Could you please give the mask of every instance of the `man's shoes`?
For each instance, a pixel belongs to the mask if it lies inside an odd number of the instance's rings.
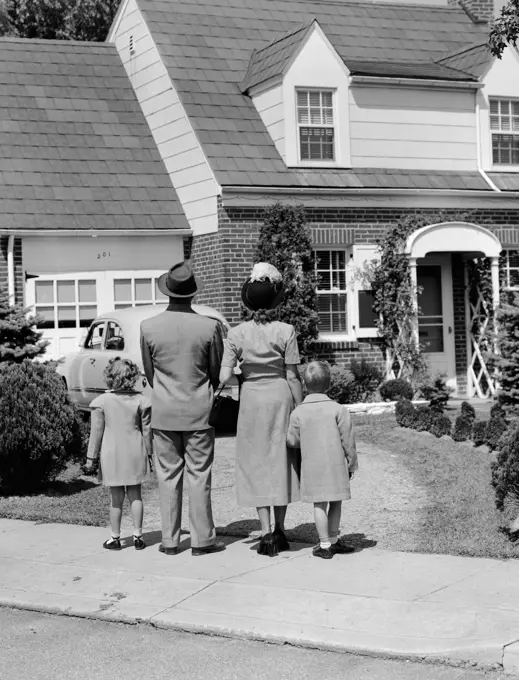
[[[177,547],[173,547],[169,548],[168,547],[164,547],[163,544],[160,544],[158,550],[162,553],[169,556],[176,555],[178,554],[178,549]]]
[[[319,545],[313,549],[313,555],[320,558],[325,559],[332,559],[335,553],[332,550],[332,548],[323,548]]]
[[[224,551],[226,547],[225,543],[221,542],[216,542],[210,546],[204,547],[197,547],[192,548],[192,556],[198,556],[210,554],[219,552]]]
[[[355,552],[355,547],[351,545],[347,544],[342,544],[338,542],[331,545],[331,549],[334,554],[350,554]]]

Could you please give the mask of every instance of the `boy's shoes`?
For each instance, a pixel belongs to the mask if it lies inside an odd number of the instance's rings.
[[[103,544],[103,548],[110,550],[120,550],[122,549],[121,542],[119,537],[111,537],[111,538],[104,542]]]
[[[278,552],[286,551],[290,551],[290,545],[284,532],[282,529],[276,528],[272,534],[274,538],[277,548]]]
[[[199,556],[224,551],[226,547],[225,543],[221,542],[216,542],[210,546],[204,547],[200,547],[192,548],[192,556]]]
[[[170,556],[177,555],[178,553],[178,548],[176,547],[165,547],[161,544],[160,543],[158,550],[166,555]]]
[[[319,545],[313,548],[313,555],[320,558],[325,559],[332,559],[335,553],[334,552],[331,548],[323,548]]]
[[[142,535],[139,536],[133,535],[133,539],[134,545],[135,550],[143,550],[146,546],[145,542],[143,540]]]
[[[334,554],[349,554],[355,552],[355,547],[351,545],[347,544],[342,544],[339,542],[331,545],[331,549]]]
[[[257,550],[258,555],[263,555],[271,557],[278,555],[279,551],[278,542],[274,534],[270,532],[262,536]]]

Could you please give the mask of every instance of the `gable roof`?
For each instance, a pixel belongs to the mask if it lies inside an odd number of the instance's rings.
[[[240,85],[247,73],[252,53],[271,46],[270,55],[275,51],[273,45],[315,18],[343,61],[375,61],[379,63],[403,64],[433,62],[455,51],[486,38],[484,28],[476,26],[459,6],[437,6],[320,0],[137,0],[166,67],[220,185],[267,186],[308,186],[307,171],[286,167],[251,100],[240,91]],[[312,186],[327,187],[332,180],[337,187],[337,170],[324,169],[310,173]],[[346,170],[342,176],[347,187],[348,177]]]
[[[481,43],[481,41],[473,45],[461,49],[436,61],[437,63],[472,74],[476,78],[481,77],[494,58],[486,41]]]
[[[392,78],[405,78],[467,82],[477,82],[477,78],[471,74],[442,64],[430,62],[420,63],[421,62],[410,63],[359,61],[348,61],[347,66],[352,75],[357,75],[378,76]]]
[[[0,229],[99,229],[158,229],[189,228],[188,224],[115,47],[108,44],[16,39],[0,39]]]
[[[245,77],[240,87],[241,91],[245,94],[250,89],[270,79],[282,75],[299,48],[310,32],[315,23],[314,18],[311,21],[275,40],[262,49],[253,51]]]

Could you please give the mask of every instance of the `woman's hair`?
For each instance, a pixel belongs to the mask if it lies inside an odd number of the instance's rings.
[[[323,393],[327,392],[330,386],[331,378],[331,372],[328,362],[322,361],[312,361],[306,365],[303,377],[307,390],[312,393]]]
[[[140,374],[140,369],[135,363],[130,360],[119,357],[111,358],[104,372],[104,379],[109,389],[115,391],[129,391],[133,390]]]

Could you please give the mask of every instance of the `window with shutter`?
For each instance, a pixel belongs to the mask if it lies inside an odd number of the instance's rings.
[[[490,127],[492,138],[492,156],[494,165],[519,165],[519,101],[498,99],[490,99]]]
[[[304,161],[333,162],[335,158],[335,136],[333,102],[333,92],[321,90],[298,90],[296,99],[297,105],[297,115],[299,134],[300,160]]]

